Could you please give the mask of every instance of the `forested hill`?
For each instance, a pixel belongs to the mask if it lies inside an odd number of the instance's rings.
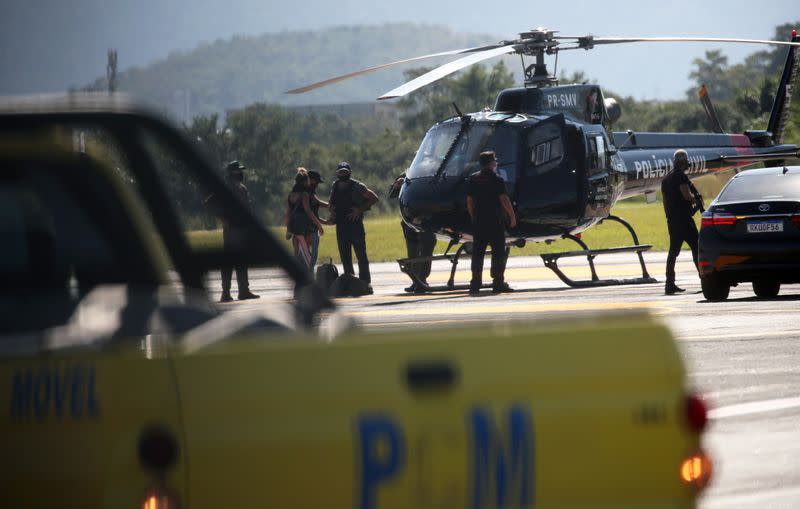
[[[240,36],[205,44],[192,51],[172,53],[165,59],[143,68],[131,68],[118,75],[118,88],[150,102],[182,119],[189,119],[197,115],[223,112],[257,102],[277,103],[283,105],[357,102],[374,99],[378,92],[386,91],[402,83],[402,69],[392,69],[344,82],[335,86],[297,96],[283,94],[286,90],[365,67],[418,55],[497,42],[499,38],[494,36],[456,33],[445,27],[408,23],[377,26],[342,26],[311,32],[282,32],[250,37]],[[94,87],[105,88],[105,78],[95,81]],[[431,60],[420,65],[431,65],[437,61]]]

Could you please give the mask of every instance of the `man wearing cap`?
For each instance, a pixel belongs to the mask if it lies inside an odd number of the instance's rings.
[[[482,284],[482,273],[487,245],[491,246],[491,275],[493,279],[492,290],[494,294],[514,291],[503,281],[506,261],[505,240],[505,223],[504,212],[508,219],[510,228],[516,228],[516,217],[506,189],[504,180],[496,173],[497,161],[494,151],[486,151],[479,154],[481,170],[471,175],[469,179],[467,201],[467,209],[473,225],[473,240],[471,265],[472,275],[469,292],[472,296],[478,294]]]
[[[223,245],[225,250],[237,251],[242,249],[247,239],[246,227],[238,223],[224,211],[215,207],[215,214],[221,219],[223,226]],[[250,208],[249,192],[243,182],[243,170],[247,168],[235,159],[226,166],[226,179],[233,192],[248,209]],[[258,295],[252,293],[249,288],[248,269],[246,265],[237,265],[235,268],[239,300],[258,299]],[[222,295],[219,302],[229,302],[233,300],[230,292],[233,268],[228,266],[221,268]],[[214,201],[212,196],[206,201]]]
[[[698,263],[698,231],[692,215],[697,211],[696,200],[692,195],[691,191],[693,187],[685,172],[688,168],[688,155],[685,150],[679,149],[673,154],[673,170],[662,180],[661,187],[664,207],[670,240],[669,250],[666,263],[666,273],[665,294],[670,295],[686,291],[675,284],[675,263],[684,241],[688,244],[692,252],[692,256],[696,267]]]
[[[378,201],[377,195],[362,183],[350,177],[352,172],[350,163],[342,162],[338,164],[336,172],[337,180],[333,183],[329,200],[330,218],[336,224],[337,242],[344,273],[354,275],[351,249],[355,251],[359,268],[359,278],[367,284],[371,284],[371,279],[366,248],[365,232],[363,222],[363,214]]]
[[[319,215],[319,211],[320,207],[326,208],[330,207],[328,203],[320,199],[316,193],[318,185],[325,182],[320,173],[314,170],[309,170],[308,172],[311,198],[310,203],[310,207],[313,214],[325,225],[326,221],[321,219]],[[318,257],[318,251],[320,239],[320,235],[316,225],[312,236],[311,255],[311,268],[315,267]]]

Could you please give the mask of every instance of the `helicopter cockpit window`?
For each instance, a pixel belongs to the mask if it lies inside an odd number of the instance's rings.
[[[429,130],[422,142],[412,163],[406,174],[408,178],[430,177],[436,174],[459,132],[462,126],[458,121],[453,123],[437,126]]]
[[[456,146],[446,164],[444,171],[444,175],[448,177],[453,177],[463,175],[469,175],[480,170],[478,160],[480,152],[489,149],[491,139],[495,131],[495,125],[487,124],[473,124],[464,131],[458,141]],[[502,155],[497,149],[498,157],[502,157]]]

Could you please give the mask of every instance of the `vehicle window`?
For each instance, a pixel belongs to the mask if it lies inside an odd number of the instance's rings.
[[[4,255],[0,260],[0,279],[5,283],[16,283],[21,288],[34,288],[84,293],[97,284],[128,282],[131,277],[137,278],[143,274],[129,263],[130,246],[115,245],[115,236],[122,237],[122,232],[111,232],[110,228],[125,228],[125,223],[116,223],[117,216],[104,208],[99,197],[95,200],[90,198],[104,190],[75,183],[63,172],[38,165],[26,165],[22,167],[5,167],[0,175],[0,235],[4,240]]]
[[[491,124],[473,124],[462,132],[450,157],[446,163],[444,174],[447,176],[453,176],[468,175],[480,170],[478,159],[481,152],[485,150],[496,150],[496,147],[490,146],[490,141],[495,133],[495,125]],[[498,153],[498,160],[503,155]]]
[[[428,131],[420,146],[410,167],[407,172],[407,178],[413,178],[434,176],[439,169],[444,159],[451,147],[461,127],[460,123],[455,122],[437,126]]]
[[[746,201],[769,200],[800,200],[800,174],[792,173],[781,174],[741,175],[731,180],[721,193],[718,201]]]

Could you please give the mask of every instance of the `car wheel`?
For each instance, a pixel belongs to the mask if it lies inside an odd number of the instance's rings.
[[[753,291],[757,297],[765,298],[769,298],[777,296],[779,292],[780,288],[780,283],[775,281],[765,280],[760,280],[752,282]]]
[[[704,297],[710,301],[723,301],[728,298],[730,289],[730,284],[713,275],[712,275],[701,278],[701,286]]]

